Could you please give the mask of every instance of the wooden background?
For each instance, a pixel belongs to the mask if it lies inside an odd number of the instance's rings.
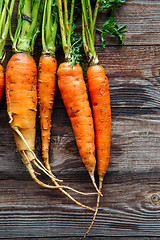
[[[118,42],[112,37],[107,36],[107,48],[101,52],[99,36],[97,36],[96,46],[100,61],[104,67],[109,78],[112,109],[112,128],[111,151],[109,168],[104,181],[103,190],[104,196],[101,200],[100,209],[94,225],[90,232],[88,239],[128,239],[132,240],[139,239],[160,239],[160,0],[128,0],[120,9],[115,18],[120,25],[127,24],[128,32],[123,46],[119,46]],[[90,224],[92,217],[92,213],[77,206],[57,190],[53,191],[42,188],[35,184],[25,169],[15,145],[13,136],[8,121],[6,110],[5,94],[0,105],[0,238],[7,239],[47,239],[51,238],[60,239],[81,239]],[[65,183],[78,189],[87,192],[94,190],[87,172],[80,159],[72,130],[58,90],[57,91],[52,118],[52,126],[50,150],[50,158],[52,170],[59,178],[64,179]],[[84,203],[94,207],[96,202],[96,196],[87,197],[71,193],[75,198]],[[36,155],[41,159],[41,147],[39,123],[38,117],[37,119]],[[4,68],[12,53],[9,37],[6,46],[6,58],[3,64]],[[37,63],[41,52],[41,44],[39,39],[36,44],[34,57]],[[101,14],[98,21],[98,26],[105,19],[105,15]],[[12,23],[16,25],[16,7]]]

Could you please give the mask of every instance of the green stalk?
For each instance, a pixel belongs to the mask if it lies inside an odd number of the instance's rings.
[[[51,35],[51,30],[53,23],[53,19],[51,13],[52,6],[53,2],[52,0],[48,0],[47,9],[47,15],[46,28],[45,26],[46,32],[46,41],[47,43],[50,39]]]
[[[90,13],[88,16],[87,8],[85,6],[85,0],[81,0],[82,8],[82,13],[83,19],[82,17],[83,31],[84,31],[83,36],[84,44],[83,42],[85,52],[89,60],[92,64],[98,64],[98,58],[96,54],[94,43],[94,34],[93,32],[94,22],[92,23],[92,19]],[[87,18],[89,18],[90,22],[92,25],[90,29],[89,26],[89,24]],[[84,33],[86,37],[87,36],[88,37],[84,38]],[[87,47],[86,45],[87,43]]]
[[[73,18],[74,8],[75,0],[72,0],[71,7],[70,19],[69,28],[67,42],[68,47],[70,48],[70,52],[71,50],[71,34],[72,30]]]
[[[3,1],[1,0],[0,3],[0,17],[2,15],[2,11]]]
[[[93,26],[92,28],[93,22],[92,15],[92,11],[91,7],[90,0],[87,0],[88,6],[88,11],[90,22],[90,30],[92,35],[92,30]]]
[[[11,0],[9,10],[8,8],[9,0],[7,0],[6,2],[5,0],[4,7],[1,5],[3,5],[2,0],[1,3],[0,8],[2,15],[1,14],[0,27],[0,34],[1,32],[0,37],[0,60],[4,59],[3,58],[3,52],[6,41],[7,36],[9,27],[11,23],[11,18],[13,11],[15,0]],[[3,7],[3,11],[2,8],[2,6]],[[7,15],[8,13],[8,17]]]
[[[46,16],[47,2],[47,0],[46,1],[44,7],[43,17],[42,26],[42,44],[43,52],[46,53],[48,51],[47,46],[45,39],[45,30]]]
[[[26,0],[28,1],[25,0],[25,2],[23,10],[23,14],[24,14],[29,17],[31,18],[31,0]],[[22,29],[21,32],[21,36],[25,36],[27,31],[28,28],[29,30],[30,25],[29,21],[23,21]]]
[[[46,0],[44,10],[43,16],[42,29],[42,40],[43,54],[51,54],[54,56],[55,56],[55,52],[56,48],[55,43],[56,39],[57,27],[58,25],[56,17],[57,16],[53,17],[52,12],[52,7],[55,1],[53,0]],[[55,15],[58,12],[54,12]]]
[[[94,12],[93,20],[92,29],[94,35],[96,21],[99,7],[100,1],[101,0],[97,0]]]
[[[69,19],[67,6],[67,2],[68,1],[64,0],[64,18],[63,15],[62,0],[58,0],[58,5],[59,19],[61,35],[62,41],[63,49],[65,56],[66,61],[69,61],[71,58],[72,53],[71,44],[71,36],[72,32],[73,16],[75,0],[72,0],[71,4],[71,8],[70,19]],[[65,25],[64,23],[65,20]],[[67,22],[66,20],[67,18]],[[68,31],[68,35],[67,33]]]
[[[67,39],[65,27],[63,19],[63,11],[62,4],[62,0],[58,0],[58,6],[59,18],[60,28],[62,41],[63,49],[65,55],[65,59],[67,59],[68,55],[68,49],[67,42],[66,37]]]
[[[67,1],[68,0],[64,0],[64,18],[66,33],[66,37],[68,35],[69,29],[68,15]]]
[[[0,35],[2,35],[5,24],[6,18],[7,9],[9,2],[9,0],[6,0],[4,4],[3,10],[2,13],[0,21]]]
[[[89,44],[88,43],[86,34],[84,24],[84,17],[82,13],[82,35],[83,43],[84,51],[87,57],[89,53]]]
[[[39,28],[41,23],[42,12],[44,4],[44,0],[34,0],[36,1],[30,0],[21,0],[19,1],[18,12],[18,16],[19,14],[18,21],[17,29],[16,31],[13,42],[13,50],[16,52],[20,52],[33,53],[33,52],[35,41],[39,32]]]

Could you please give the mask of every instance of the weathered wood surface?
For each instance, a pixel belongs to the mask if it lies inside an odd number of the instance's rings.
[[[99,213],[88,239],[154,239],[160,239],[160,110],[160,2],[151,0],[128,0],[118,12],[116,18],[119,23],[129,25],[124,46],[119,46],[112,37],[108,37],[108,46],[102,53],[98,36],[96,43],[100,61],[104,67],[109,78],[112,108],[112,137],[110,162],[108,172],[104,180],[103,191],[104,196],[101,200]],[[34,183],[25,169],[15,145],[13,135],[8,123],[8,118],[6,112],[5,95],[0,105],[0,211],[0,238],[9,239],[19,238],[24,239],[47,239],[51,238],[60,239],[81,239],[91,221],[92,213],[77,206],[64,196],[58,190],[54,191],[43,189]],[[88,174],[80,159],[71,127],[58,90],[57,91],[52,118],[53,122],[51,137],[50,155],[52,170],[69,185],[86,192],[93,190]],[[84,203],[94,207],[96,201],[95,197],[81,196],[72,193],[74,197]],[[37,119],[36,155],[41,159],[41,149],[39,123],[38,117]],[[11,43],[8,38],[6,47],[7,53],[6,58],[3,64],[5,66],[11,55]],[[41,47],[40,39],[36,42],[35,58],[37,63],[40,55]],[[98,25],[105,16],[100,15]],[[14,14],[13,22],[17,22]]]

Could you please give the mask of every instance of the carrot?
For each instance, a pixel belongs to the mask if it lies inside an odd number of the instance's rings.
[[[38,74],[39,72],[38,83],[38,89],[39,107],[40,117],[41,127],[42,147],[42,154],[45,165],[48,170],[52,170],[50,169],[49,160],[49,150],[50,134],[51,120],[51,116],[53,105],[56,87],[56,76],[57,62],[55,58],[50,55],[42,55],[39,62],[39,67]]]
[[[79,61],[73,49],[75,46],[74,44],[72,47],[71,40],[73,25],[73,16],[75,1],[73,0],[71,2],[70,16],[69,17],[67,6],[67,1],[65,0],[63,6],[61,0],[58,1],[59,19],[62,41],[63,50],[65,55],[66,62],[62,63],[59,67],[57,72],[58,78],[58,84],[62,97],[65,106],[69,117],[71,122],[79,152],[83,162],[88,171],[95,189],[99,192],[95,182],[94,174],[96,162],[95,156],[94,133],[93,121],[92,114],[88,99],[86,86],[83,77],[82,69],[78,63]],[[63,13],[63,8],[64,10],[64,16]]]
[[[102,185],[103,179],[106,173],[108,167],[109,161],[110,150],[111,136],[111,115],[110,96],[108,80],[108,78],[106,77],[104,68],[100,65],[93,65],[95,66],[90,66],[87,71],[87,78],[89,89],[92,105],[94,119],[94,123],[96,135],[96,139],[97,161],[97,170],[99,178],[99,185]]]
[[[1,102],[2,93],[3,95],[4,85],[4,70],[2,65],[0,63],[0,100]]]
[[[35,126],[36,122],[37,104],[37,70],[35,62],[31,55],[24,53],[17,53],[12,56],[7,65],[6,74],[6,94],[7,110],[9,118],[9,122],[14,134],[15,141],[24,163],[30,174],[35,181],[39,184],[31,163],[35,161],[34,149],[35,143],[35,136],[36,130]]]
[[[87,91],[85,83],[83,78],[83,74],[82,69],[79,64],[75,64],[72,69],[71,64],[73,63],[62,63],[59,67],[57,72],[58,78],[58,84],[64,104],[71,122],[74,133],[81,158],[89,173],[95,186],[94,177],[94,173],[96,162],[95,155],[95,151],[94,138],[95,140],[92,114],[88,99]]]
[[[49,186],[38,180],[38,179],[33,168],[32,163],[34,163],[37,167],[48,175],[51,179],[55,179],[54,178],[53,174],[46,169],[36,156],[34,152],[35,138],[35,134],[36,128],[35,128],[37,108],[37,68],[33,57],[28,53],[32,53],[33,51],[35,41],[38,31],[38,25],[40,25],[41,19],[41,8],[43,8],[43,2],[39,1],[35,1],[31,8],[31,0],[26,0],[24,3],[20,2],[18,8],[20,16],[18,19],[18,24],[13,41],[13,49],[17,52],[21,52],[13,55],[7,65],[6,74],[6,90],[7,110],[9,118],[10,125],[13,131],[17,147],[21,155],[22,159],[32,178],[39,184],[44,187]],[[28,18],[32,16],[32,14],[35,15],[32,22],[24,20],[22,16],[28,16]]]
[[[111,135],[111,116],[110,95],[109,88],[108,79],[105,74],[105,70],[99,63],[98,57],[96,53],[94,43],[95,30],[95,25],[97,17],[98,11],[107,8],[110,13],[120,6],[121,2],[113,1],[109,4],[98,0],[96,2],[94,11],[92,12],[91,2],[89,1],[81,0],[82,8],[82,31],[84,50],[88,59],[88,62],[90,66],[87,71],[87,78],[89,90],[92,106],[94,122],[96,141],[96,150],[97,166],[97,170],[99,178],[99,192],[97,197],[97,201],[96,210],[93,216],[92,221],[84,237],[85,238],[89,232],[95,220],[98,211],[100,199],[100,194],[102,190],[102,186],[103,180],[107,170],[109,162],[110,151]],[[123,34],[125,26],[119,27],[114,21],[114,15],[111,15],[110,19],[105,22],[101,29],[98,29],[101,35],[102,41],[102,47],[105,47],[104,33],[109,33],[118,37],[121,42],[123,42]],[[101,4],[99,8],[100,2]]]
[[[38,80],[38,92],[39,106],[40,120],[41,128],[42,150],[42,156],[46,167],[50,172],[51,170],[49,163],[49,149],[50,137],[51,119],[56,87],[56,77],[57,65],[57,61],[55,57],[56,46],[55,45],[57,30],[58,21],[57,20],[57,7],[53,7],[55,4],[55,0],[46,0],[45,3],[43,12],[42,31],[42,55],[39,61]]]
[[[100,65],[93,65],[95,66],[90,66],[87,71],[87,78],[90,95],[92,106],[94,119],[94,123],[96,135],[96,139],[97,161],[97,170],[99,178],[99,190],[101,193],[102,189],[102,186],[103,180],[107,170],[109,162],[110,151],[111,135],[111,115],[110,96],[108,80],[108,78],[106,77],[104,68]],[[100,194],[98,194],[97,199],[97,203],[96,210],[94,214],[92,222],[85,235],[85,237],[86,237],[90,230],[95,220],[98,211],[100,199]]]

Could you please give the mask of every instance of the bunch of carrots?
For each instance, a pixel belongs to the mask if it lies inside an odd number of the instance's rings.
[[[6,95],[7,109],[10,125],[13,131],[16,144],[26,168],[33,179],[36,183],[43,187],[53,189],[57,188],[78,205],[94,212],[93,219],[89,228],[84,237],[88,234],[93,224],[97,214],[102,190],[102,183],[108,167],[109,162],[111,135],[111,116],[110,97],[108,80],[105,74],[105,70],[99,63],[94,44],[96,30],[100,33],[102,41],[102,48],[105,47],[104,33],[108,33],[117,36],[122,43],[126,26],[121,27],[114,22],[114,13],[116,9],[120,7],[124,0],[103,0],[91,1],[59,0],[19,0],[18,11],[18,21],[17,28],[13,37],[10,27],[11,25],[11,17],[14,5],[14,0],[5,0],[0,2],[0,11],[1,15],[0,24],[0,59],[3,61],[5,41],[10,28],[10,36],[13,43],[12,47],[14,54],[8,62],[6,70]],[[62,180],[59,180],[52,172],[49,161],[49,150],[50,138],[51,118],[56,88],[56,83],[58,77],[58,86],[74,132],[77,145],[82,160],[89,174],[96,191],[95,193],[84,193],[65,185],[61,185]],[[81,203],[72,197],[66,190],[71,190],[81,194],[97,194],[97,203],[96,210]],[[37,157],[35,153],[36,122],[37,110],[39,106],[42,146],[42,152],[43,164]],[[82,37],[75,41],[74,32],[75,24],[74,26],[75,15],[74,10],[77,3],[82,9],[81,13],[82,21]],[[38,74],[36,64],[32,56],[36,39],[41,27],[42,35],[42,54],[39,61]],[[86,85],[83,76],[83,72],[80,62],[81,53],[80,50],[82,44],[88,61],[89,67],[87,71],[87,78],[91,102],[90,106]],[[111,17],[104,24],[100,30],[95,28],[98,12],[108,8]],[[59,65],[57,70],[56,49],[56,40],[57,36],[61,40],[65,61]],[[34,166],[47,175],[51,181],[51,184],[45,183],[38,178]],[[4,73],[3,68],[0,64],[0,99],[3,92],[4,84]],[[99,186],[97,186],[94,175],[96,165],[99,178]]]

